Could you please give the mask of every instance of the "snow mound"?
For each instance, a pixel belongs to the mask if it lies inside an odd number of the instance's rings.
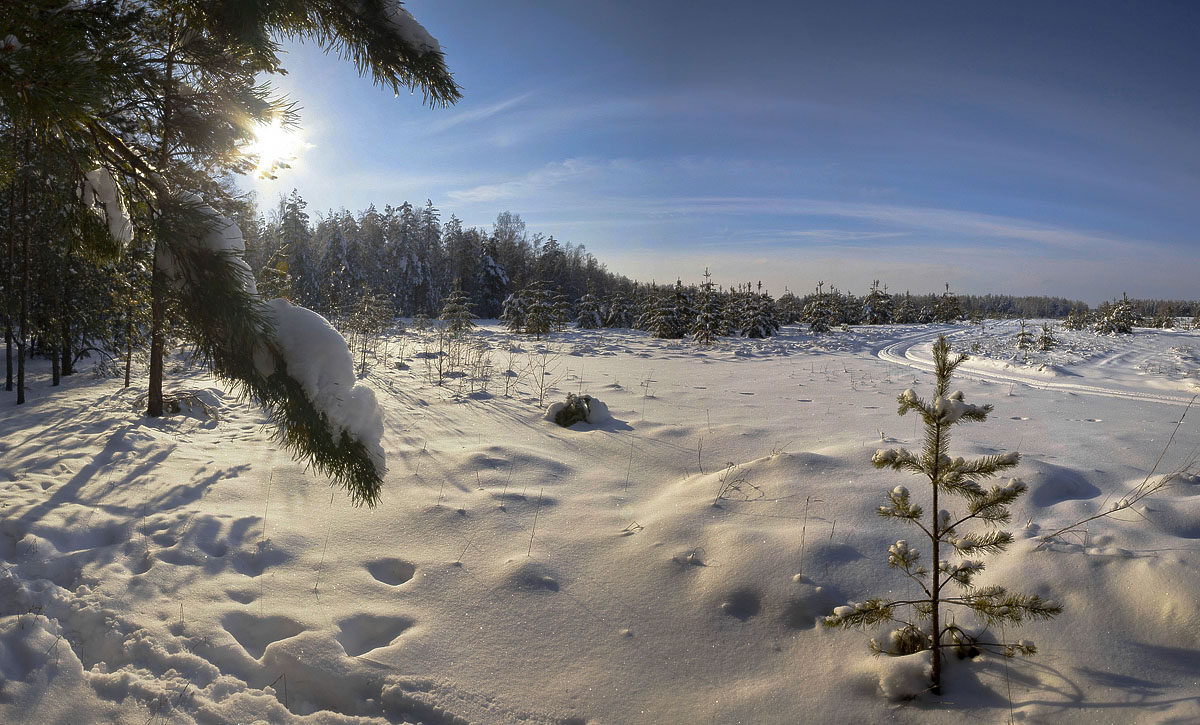
[[[607,405],[598,399],[586,394],[577,397],[569,393],[567,401],[560,401],[550,405],[543,416],[544,420],[558,422],[559,415],[567,410],[573,400],[579,402],[586,410],[585,422],[592,425],[602,424],[613,419]]]
[[[899,657],[881,657],[879,684],[884,695],[890,700],[895,701],[913,699],[929,689],[931,680],[931,658],[929,650]]]
[[[275,331],[276,344],[285,361],[287,372],[300,383],[305,393],[316,409],[326,415],[335,435],[345,432],[365,445],[379,470],[383,471],[385,458],[381,442],[383,434],[383,419],[373,390],[356,382],[354,363],[344,338],[320,315],[306,308],[296,306],[283,299],[275,299],[266,303]],[[260,355],[259,368],[264,375],[270,375],[269,363]]]

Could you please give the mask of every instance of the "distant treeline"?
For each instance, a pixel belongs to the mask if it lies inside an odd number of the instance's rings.
[[[265,216],[248,213],[239,219],[247,240],[247,258],[265,293],[285,296],[330,315],[368,296],[388,303],[399,316],[437,315],[456,284],[463,292],[475,317],[498,318],[508,296],[537,282],[574,306],[589,291],[602,302],[617,293],[636,296],[642,288],[657,288],[611,271],[582,246],[529,231],[519,215],[502,212],[491,229],[465,228],[454,215],[444,222],[431,201],[420,207],[406,202],[379,210],[374,205],[356,214],[345,210],[331,211],[312,220],[302,197],[295,190]],[[1072,312],[1090,309],[1083,301],[1051,296],[978,295],[955,292],[964,318],[1065,318]],[[1200,301],[1129,300],[1142,317],[1171,315],[1193,317],[1200,311]],[[944,293],[907,294],[914,309],[936,309]],[[680,270],[684,288],[697,294],[702,270]],[[826,287],[838,306],[855,306],[855,294]],[[802,306],[816,297],[816,290],[794,293]]]

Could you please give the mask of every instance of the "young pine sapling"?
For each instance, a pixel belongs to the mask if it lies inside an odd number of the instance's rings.
[[[928,541],[934,573],[922,564],[919,549],[900,539],[889,549],[889,564],[914,582],[920,591],[915,597],[898,599],[876,597],[836,609],[823,622],[828,627],[865,627],[884,622],[898,623],[886,645],[872,639],[869,646],[877,654],[900,656],[931,649],[931,692],[940,696],[943,650],[952,646],[1006,655],[1033,655],[1037,649],[1028,641],[1009,643],[982,640],[983,633],[971,634],[958,625],[951,612],[962,607],[987,627],[1033,619],[1047,619],[1061,613],[1061,607],[1036,595],[1015,594],[1000,585],[975,586],[974,579],[985,567],[976,557],[1001,552],[1014,540],[1011,533],[994,528],[1011,520],[1009,507],[1027,488],[1019,479],[986,488],[979,483],[1019,464],[1016,452],[965,460],[948,456],[949,430],[960,422],[983,422],[993,407],[966,404],[961,392],[950,393],[949,386],[954,370],[967,356],[951,354],[944,335],[935,344],[936,391],[933,402],[922,400],[911,388],[899,395],[899,416],[915,410],[925,422],[925,445],[919,454],[902,448],[878,450],[871,460],[876,467],[912,472],[931,481],[929,515],[902,485],[889,492],[887,504],[878,509],[882,517],[899,519],[919,529]],[[951,496],[964,500],[965,510],[954,512],[941,508]],[[984,524],[986,530],[965,531],[970,524]],[[962,557],[957,561],[947,560],[947,556]]]

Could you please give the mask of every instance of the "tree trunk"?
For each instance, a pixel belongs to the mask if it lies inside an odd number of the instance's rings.
[[[164,315],[162,296],[163,275],[159,268],[157,261],[158,242],[156,240],[151,285],[151,301],[152,321],[148,401],[146,414],[152,417],[161,417],[163,413],[163,359],[165,344],[163,327]]]
[[[60,345],[61,353],[61,375],[68,376],[73,374],[74,370],[73,366],[74,362],[73,351],[71,345],[71,327],[68,317],[64,314],[62,319]]]
[[[18,339],[17,382],[17,404],[23,404],[25,400],[25,375],[26,341],[28,333],[28,310],[30,285],[29,250],[28,179],[29,171],[27,167],[30,162],[30,140],[28,130],[25,137],[22,165],[22,217],[24,225],[22,236],[22,279],[19,318],[20,335]]]
[[[938,481],[940,474],[939,470],[942,435],[942,424],[938,422],[935,429],[934,460],[932,470],[932,504],[933,520],[931,529],[932,533],[931,592],[932,605],[931,618],[931,668],[932,694],[941,696],[941,683],[942,653],[940,647],[940,541]]]
[[[60,331],[60,367],[62,376],[68,376],[73,374],[74,357],[71,342],[71,330],[70,317],[72,309],[72,299],[71,292],[73,285],[71,271],[74,261],[71,256],[70,245],[68,244],[65,251],[65,267],[68,271],[63,278],[63,283],[60,288],[59,314],[61,322]]]
[[[164,310],[165,278],[158,264],[162,243],[159,234],[155,234],[151,282],[151,337],[149,383],[147,415],[160,418],[163,414],[163,359],[165,343],[163,326],[164,322]],[[173,83],[175,26],[176,18],[171,17],[170,38],[165,61],[165,83],[163,97],[162,136],[160,140],[158,171],[162,172],[167,169],[170,157],[170,139],[173,117],[172,93]]]
[[[15,245],[14,238],[15,214],[15,196],[16,182],[15,177],[9,186],[8,203],[8,221],[6,236],[7,257],[5,275],[5,298],[3,302],[4,311],[6,375],[5,390],[12,392],[14,385],[13,347],[15,340],[12,319],[12,302],[14,294]]]

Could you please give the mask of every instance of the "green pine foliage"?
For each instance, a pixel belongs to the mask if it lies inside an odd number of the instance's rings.
[[[749,338],[765,338],[778,334],[780,327],[775,302],[768,294],[760,292],[753,292],[748,294],[743,307],[740,328],[742,335]]]
[[[446,324],[446,328],[453,334],[459,334],[469,330],[475,326],[472,316],[472,306],[466,294],[459,284],[455,284],[451,293],[444,302],[439,317]]]
[[[799,298],[785,288],[785,292],[777,301],[776,307],[778,318],[780,325],[789,325],[794,324],[801,319],[802,307]]]
[[[593,294],[589,285],[588,292],[580,299],[577,306],[576,323],[577,327],[581,329],[597,329],[602,327],[602,319],[599,299]]]
[[[1140,323],[1140,317],[1127,295],[1123,294],[1121,300],[1115,300],[1110,303],[1103,303],[1097,311],[1096,317],[1093,328],[1097,333],[1109,335],[1122,334],[1132,334],[1134,326]]]
[[[879,280],[874,280],[870,292],[863,302],[862,311],[862,323],[876,325],[890,324],[893,320],[893,303],[891,295],[887,291],[886,285],[882,287]]]
[[[1023,319],[1019,319],[1019,332],[1016,338],[1016,346],[1018,350],[1030,350],[1034,345],[1034,335],[1028,328],[1026,321]]]
[[[993,406],[967,404],[961,392],[950,392],[951,377],[966,355],[952,355],[945,337],[941,335],[933,348],[936,377],[934,400],[926,401],[909,388],[898,397],[900,416],[913,412],[922,417],[925,428],[924,448],[918,453],[902,448],[877,450],[872,459],[874,466],[918,475],[930,483],[927,510],[905,486],[896,485],[878,511],[881,517],[899,521],[918,530],[917,535],[928,547],[913,545],[903,539],[889,547],[888,565],[902,574],[916,590],[912,596],[876,597],[838,608],[823,620],[826,627],[864,628],[887,623],[897,625],[886,641],[870,640],[870,648],[874,653],[900,656],[931,649],[931,692],[941,694],[943,653],[946,648],[964,647],[1006,656],[1035,654],[1037,648],[1027,641],[999,642],[988,632],[992,627],[1054,617],[1063,611],[1060,606],[1037,595],[1016,594],[999,585],[976,586],[975,579],[985,567],[982,557],[1002,552],[1014,541],[1011,533],[998,529],[1010,519],[1010,507],[1027,489],[1019,479],[985,487],[982,482],[1018,465],[1017,453],[996,454],[971,460],[949,456],[950,429],[961,423],[985,421]],[[959,613],[973,615],[983,629],[968,629],[959,622]],[[960,509],[948,510],[952,500],[961,502]]]
[[[1068,314],[1062,323],[1062,327],[1067,330],[1078,331],[1090,328],[1090,322],[1087,308],[1081,307],[1073,307]]]
[[[819,281],[815,293],[805,306],[802,315],[802,320],[808,324],[810,331],[814,334],[827,334],[835,323],[837,313],[830,295],[824,292],[824,283]]]
[[[505,301],[502,319],[510,331],[533,335],[538,339],[550,333],[554,328],[557,315],[552,294],[542,282],[536,282],[508,296]]]
[[[629,295],[617,289],[609,298],[607,302],[607,311],[604,318],[604,326],[608,328],[619,328],[628,329],[633,327],[635,322],[635,306]]]
[[[696,315],[691,327],[690,333],[694,342],[699,345],[708,346],[712,345],[723,330],[723,311],[720,297],[716,285],[712,281],[712,275],[706,267],[704,274],[705,281],[701,284],[697,301]]]
[[[1058,341],[1053,332],[1052,326],[1048,323],[1043,323],[1041,333],[1037,340],[1037,346],[1040,351],[1048,351],[1053,349],[1058,346]]]
[[[904,296],[896,307],[893,316],[893,322],[897,324],[912,324],[918,322],[918,310],[916,304],[913,300],[910,292],[906,291]]]
[[[647,317],[647,329],[655,338],[670,339],[681,339],[688,333],[687,321],[695,316],[687,291],[678,280],[674,288],[660,291]]]
[[[964,315],[963,307],[957,295],[951,292],[949,283],[946,283],[944,292],[938,299],[933,310],[933,315],[934,321],[941,323],[952,323],[963,319]]]

